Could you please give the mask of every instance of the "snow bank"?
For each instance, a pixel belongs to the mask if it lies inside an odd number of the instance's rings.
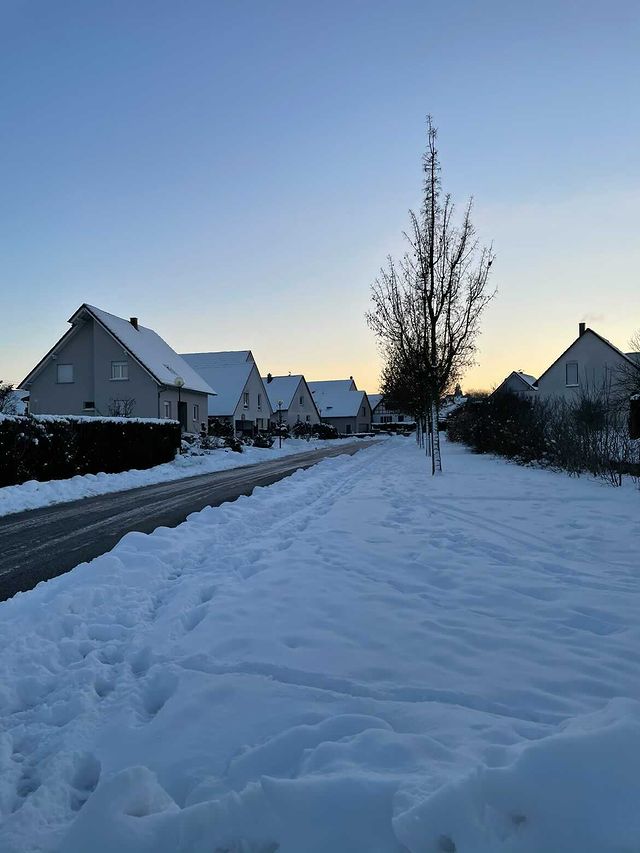
[[[242,454],[223,449],[207,452],[202,456],[178,456],[174,461],[143,470],[133,470],[112,474],[103,473],[80,475],[64,480],[41,481],[31,480],[18,485],[0,488],[0,517],[17,512],[80,499],[184,478],[277,459],[287,455],[306,452],[328,446],[335,446],[335,442],[312,440],[287,439],[280,448],[276,445],[270,449],[245,446]],[[125,422],[132,419],[118,419]]]
[[[192,515],[181,527],[127,535],[112,552],[0,605],[0,846],[3,853],[216,853],[629,853],[640,849],[640,708],[637,544],[640,539],[637,493],[472,455],[456,445],[445,447],[446,475],[432,480],[412,439],[394,438],[349,457],[335,457],[237,501]]]

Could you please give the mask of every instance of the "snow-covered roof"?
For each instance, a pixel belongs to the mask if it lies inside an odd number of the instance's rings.
[[[313,395],[314,401],[322,417],[326,418],[341,417],[356,417],[366,397],[365,391],[351,390],[355,384],[352,380],[340,380],[309,382],[308,385]]]
[[[211,394],[215,392],[192,367],[167,344],[155,331],[138,324],[137,329],[131,322],[91,305],[84,304],[71,319],[72,323],[84,308],[99,321],[147,370],[160,384],[173,386],[177,377],[183,378],[185,389]]]
[[[534,376],[524,373],[520,371],[515,371],[513,372],[525,382],[532,387],[534,387],[537,380]]]
[[[208,414],[212,416],[231,416],[235,411],[250,375],[255,366],[252,360],[224,366],[196,366],[199,361],[198,356],[206,354],[184,354],[183,359],[194,367],[206,382],[216,389],[216,397],[209,397]]]
[[[272,377],[270,382],[268,377],[262,377],[272,409],[276,411],[278,407],[278,401],[281,400],[284,409],[289,409],[301,381],[303,381],[303,375],[298,375],[277,376]]]
[[[316,391],[333,392],[341,390],[345,391],[350,390],[359,390],[352,376],[347,379],[331,380],[322,380],[310,381],[307,383],[312,392]]]
[[[372,410],[376,408],[383,398],[383,394],[367,394]]]
[[[203,352],[182,354],[182,357],[186,359],[193,368],[197,370],[203,368],[226,367],[249,363],[256,363],[250,350],[237,351]]]

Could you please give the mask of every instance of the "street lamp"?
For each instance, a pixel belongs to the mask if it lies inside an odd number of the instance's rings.
[[[185,385],[184,379],[180,376],[176,376],[174,380],[174,384],[178,390],[178,419],[183,427],[182,423],[180,420],[181,393],[181,388]],[[184,426],[186,432],[186,423]]]
[[[278,399],[279,426],[279,449],[282,445],[282,409],[283,401]]]

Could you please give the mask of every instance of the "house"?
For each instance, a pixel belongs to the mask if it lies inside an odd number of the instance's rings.
[[[415,420],[412,416],[393,407],[385,404],[384,396],[381,394],[367,394],[372,410],[372,425],[390,425],[388,424],[414,426]]]
[[[575,400],[580,394],[609,393],[615,398],[629,398],[628,377],[640,368],[640,361],[635,353],[624,353],[595,331],[586,327],[585,323],[580,323],[578,337],[544,372],[537,380],[538,398],[560,397],[569,400]]]
[[[82,304],[68,321],[72,325],[21,383],[21,388],[29,392],[29,411],[34,414],[113,416],[127,416],[176,419],[180,421],[183,431],[196,432],[206,418],[208,396],[216,393],[156,332],[139,324],[137,318],[124,319],[88,304]]]
[[[320,416],[314,401],[313,395],[303,375],[273,376],[269,373],[263,379],[273,414],[273,422],[277,424],[280,420],[291,428],[298,422],[316,424],[320,422]]]
[[[347,380],[333,380],[308,382],[308,386],[313,394],[314,401],[322,421],[335,426],[339,433],[347,435],[356,433],[369,432],[371,428],[372,417],[371,408],[366,392],[358,390],[352,376]]]
[[[535,377],[520,371],[512,371],[492,393],[495,394],[512,393],[524,398],[534,399],[537,395],[537,389]]]
[[[236,433],[251,434],[269,427],[272,411],[268,395],[253,356],[250,350],[236,351],[193,353],[182,354],[182,358],[201,376],[204,381],[216,388],[216,395],[209,398],[208,415],[231,425]]]

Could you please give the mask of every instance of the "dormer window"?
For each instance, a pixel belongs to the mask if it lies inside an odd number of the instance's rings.
[[[128,361],[111,361],[111,379],[119,381],[128,380]]]

